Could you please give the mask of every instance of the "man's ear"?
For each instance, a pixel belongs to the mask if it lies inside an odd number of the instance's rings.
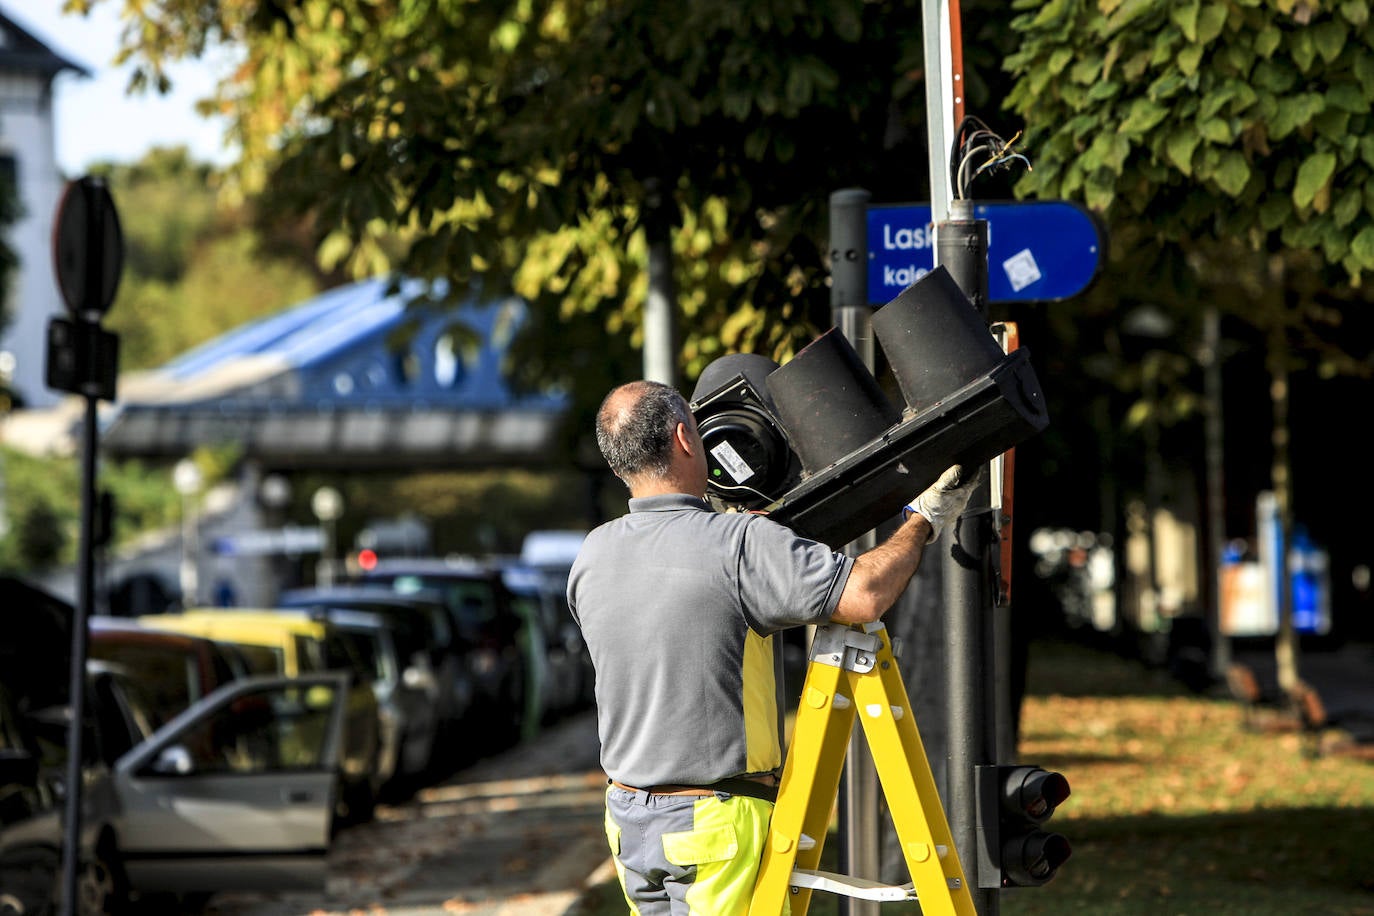
[[[689,456],[693,454],[693,448],[692,437],[684,422],[678,422],[675,428],[675,438],[680,448]]]

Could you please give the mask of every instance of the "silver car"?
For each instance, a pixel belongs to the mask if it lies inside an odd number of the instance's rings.
[[[198,901],[225,890],[323,889],[330,840],[347,694],[347,675],[324,673],[298,677],[254,677],[228,683],[199,700],[160,727],[141,695],[136,673],[101,661],[89,662],[82,737],[81,854],[73,901],[80,916],[134,911],[159,898],[177,896]],[[0,666],[0,911],[43,914],[59,906],[65,891],[59,866],[67,796],[66,777],[70,706],[63,695],[70,647],[59,640],[61,626],[34,629],[32,620],[62,623],[62,601],[0,576],[0,659],[33,658],[33,665]]]

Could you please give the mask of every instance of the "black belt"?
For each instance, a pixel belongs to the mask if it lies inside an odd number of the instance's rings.
[[[752,779],[737,777],[728,777],[715,783],[707,788],[775,803],[778,795],[778,786],[762,783]]]
[[[769,785],[747,777],[728,777],[711,784],[699,785],[675,784],[638,788],[613,780],[609,781],[616,787],[630,791],[642,791],[652,795],[710,795],[718,792],[733,795],[739,795],[776,803],[778,789],[777,785]]]

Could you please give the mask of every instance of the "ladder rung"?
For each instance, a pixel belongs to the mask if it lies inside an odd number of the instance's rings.
[[[907,901],[916,899],[914,885],[909,882],[903,885],[889,885],[863,878],[816,870],[793,869],[790,885],[829,892],[845,896],[881,902]]]

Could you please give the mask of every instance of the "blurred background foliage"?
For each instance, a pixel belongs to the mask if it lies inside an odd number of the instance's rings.
[[[577,431],[609,385],[641,374],[649,239],[666,235],[672,246],[684,387],[717,355],[755,351],[782,361],[830,323],[827,196],[841,187],[865,187],[877,203],[928,199],[922,3],[803,0],[750,4],[705,0],[671,5],[572,0],[517,3],[438,0],[302,0],[293,4],[187,0],[65,0],[74,16],[98,2],[119,5],[135,91],[157,91],[169,63],[227,44],[240,61],[203,109],[227,115],[240,161],[218,174],[171,150],[109,171],[130,235],[129,268],[109,320],[123,340],[125,370],[155,366],[216,334],[355,276],[396,272],[525,296],[534,313],[511,358],[516,378],[563,385],[574,394]],[[1109,531],[1126,497],[1146,490],[1146,453],[1173,467],[1202,467],[1204,367],[1211,358],[1225,362],[1228,471],[1228,532],[1245,534],[1255,492],[1273,485],[1276,424],[1294,451],[1283,481],[1319,480],[1340,440],[1330,412],[1357,395],[1374,365],[1367,272],[1374,233],[1370,100],[1374,98],[1374,27],[1365,4],[1284,0],[1089,2],[1080,0],[967,0],[962,6],[965,109],[1017,144],[1034,170],[987,174],[969,189],[974,198],[1057,197],[1085,203],[1101,218],[1109,245],[1096,284],[1072,302],[998,305],[992,317],[1017,321],[1046,391],[1052,426],[1019,452],[1039,486],[1018,488],[1018,514],[1030,523]],[[1295,486],[1292,507],[1328,543],[1349,506],[1326,506],[1326,488]],[[1205,316],[1221,311],[1221,349],[1207,353]]]

